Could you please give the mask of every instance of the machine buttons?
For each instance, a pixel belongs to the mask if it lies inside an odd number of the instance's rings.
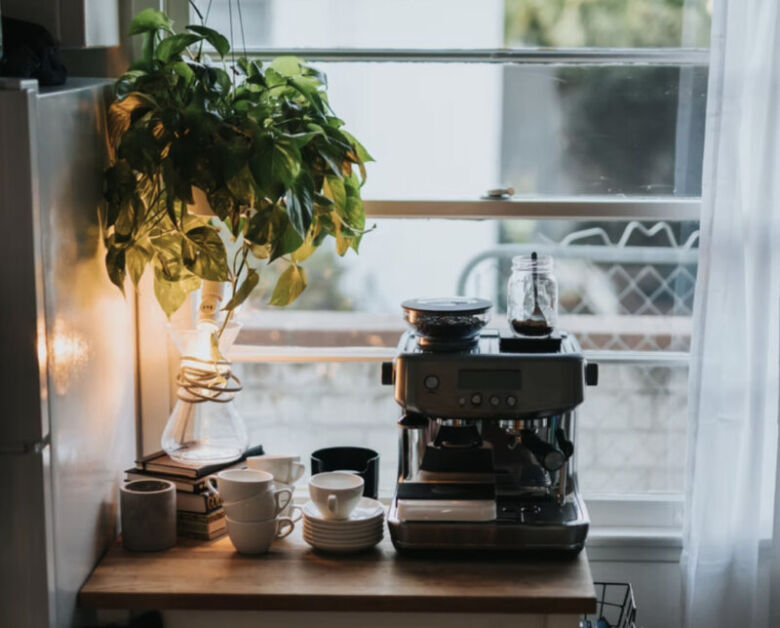
[[[480,393],[474,393],[471,397],[471,401],[472,405],[477,406],[481,405],[482,401],[482,397]]]
[[[500,399],[498,396],[494,395],[490,397],[489,401],[491,406],[496,407],[500,406]]]
[[[439,378],[434,375],[427,375],[424,380],[424,386],[429,390],[434,390],[438,388],[439,384]]]
[[[458,400],[458,404],[460,407],[464,407],[465,406],[467,401],[465,397],[459,397]]]
[[[515,407],[517,403],[517,401],[516,397],[512,395],[508,395],[506,398],[506,404],[511,408]]]

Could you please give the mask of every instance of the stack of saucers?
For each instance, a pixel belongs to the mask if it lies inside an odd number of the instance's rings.
[[[346,519],[326,519],[314,502],[308,502],[303,509],[303,539],[316,549],[331,552],[345,553],[362,551],[375,546],[383,539],[384,523],[384,508],[380,502],[363,496]]]
[[[303,539],[316,549],[333,552],[354,552],[367,549],[379,543],[383,539],[384,507],[375,500],[363,496],[364,490],[364,478],[348,471],[318,473],[309,479],[309,493],[312,500],[303,507]]]

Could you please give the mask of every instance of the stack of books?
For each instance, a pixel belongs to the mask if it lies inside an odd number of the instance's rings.
[[[173,460],[163,452],[157,452],[136,461],[135,467],[125,471],[125,481],[144,480],[151,478],[171,481],[176,487],[177,509],[177,529],[179,537],[210,540],[226,533],[225,515],[220,497],[213,488],[209,477],[226,468],[244,468],[246,457],[264,454],[262,446],[250,447],[240,460],[228,464],[210,465],[186,465]]]

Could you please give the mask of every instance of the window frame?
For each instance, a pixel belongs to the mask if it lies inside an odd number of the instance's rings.
[[[699,221],[701,197],[579,196],[558,197],[548,196],[513,197],[505,199],[472,198],[398,199],[365,199],[367,217],[418,219],[433,218],[474,219],[647,220]],[[405,62],[598,65],[627,64],[686,66],[709,66],[709,49],[681,47],[623,49],[615,48],[535,48],[458,50],[452,49],[381,49],[265,48],[253,47],[245,50],[250,56],[264,60],[287,53],[313,61],[344,62]],[[147,453],[159,449],[159,439],[175,399],[176,350],[167,338],[166,322],[156,306],[149,277],[144,277],[136,296],[138,352],[138,453]],[[589,540],[596,546],[628,540],[628,545],[659,539],[669,547],[678,548],[682,530],[683,496],[670,495],[593,495],[586,499],[595,529]],[[385,347],[267,347],[237,344],[228,356],[235,361],[311,362],[334,361],[380,361],[392,359],[395,349]],[[689,354],[682,352],[584,351],[586,358],[594,362],[683,366],[689,363]],[[188,23],[189,7],[187,0],[130,0],[133,12],[147,7],[164,8],[180,24]],[[175,316],[185,317],[194,315],[193,302],[189,301]]]

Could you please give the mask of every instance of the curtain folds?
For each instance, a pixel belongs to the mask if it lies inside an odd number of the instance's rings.
[[[700,255],[695,305],[690,388],[690,416],[686,523],[683,562],[685,573],[685,618],[687,628],[738,626],[761,628],[769,625],[769,557],[775,499],[780,348],[780,0],[714,0],[703,180]]]

